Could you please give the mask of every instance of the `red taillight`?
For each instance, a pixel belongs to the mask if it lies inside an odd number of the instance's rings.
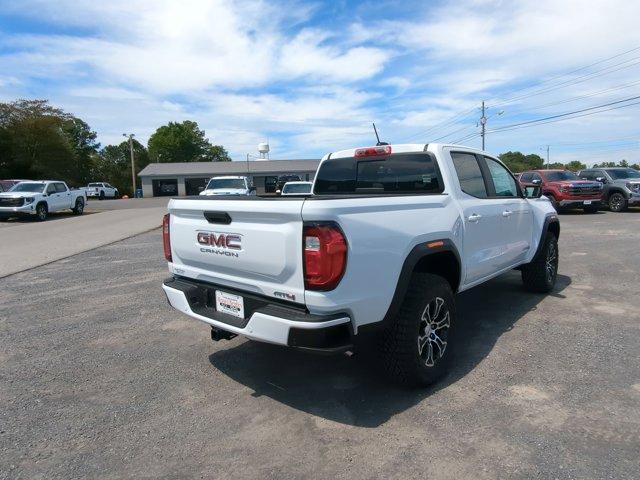
[[[303,235],[303,247],[305,275],[305,288],[311,290],[332,290],[339,284],[346,266],[347,248],[346,239],[338,226],[333,224],[311,224],[304,226]]]
[[[380,146],[361,148],[355,150],[354,157],[359,158],[364,157],[379,156],[390,155],[392,151],[392,147],[389,145],[384,146]]]
[[[162,229],[163,240],[164,254],[165,258],[168,262],[172,262],[171,248],[170,235],[170,214],[165,214],[163,218]]]

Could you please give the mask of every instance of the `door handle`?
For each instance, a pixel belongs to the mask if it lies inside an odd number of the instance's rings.
[[[502,212],[502,216],[505,217],[509,217],[511,216],[513,212],[508,210],[506,210]]]
[[[467,218],[469,222],[473,223],[477,223],[482,217],[482,215],[476,214],[472,214]]]

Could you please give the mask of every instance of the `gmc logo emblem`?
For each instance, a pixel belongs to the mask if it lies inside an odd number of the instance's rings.
[[[221,233],[217,234],[212,232],[198,232],[197,237],[198,244],[234,250],[241,250],[241,236],[237,234],[229,234]]]

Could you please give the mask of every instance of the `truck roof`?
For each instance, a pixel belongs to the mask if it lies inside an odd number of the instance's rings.
[[[382,148],[389,147],[391,153],[400,153],[423,152],[429,150],[433,150],[444,147],[458,147],[469,151],[473,151],[477,153],[488,153],[478,149],[462,145],[439,143],[421,143],[419,144],[393,144],[377,146],[364,146],[333,152],[324,156],[323,161],[330,157],[331,158],[353,158],[356,154],[357,150],[372,148]]]
[[[245,179],[248,177],[244,176],[213,176],[215,177],[211,177],[211,179]]]

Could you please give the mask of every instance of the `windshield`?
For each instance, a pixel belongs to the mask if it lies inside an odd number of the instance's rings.
[[[39,193],[43,192],[45,184],[41,183],[22,182],[15,185],[10,191],[13,192],[34,192]]]
[[[102,187],[102,184],[98,183],[90,183],[89,182],[88,187]]]
[[[283,193],[287,193],[291,194],[298,193],[303,194],[310,193],[311,191],[311,184],[285,184],[284,188],[283,189]]]
[[[210,180],[207,186],[207,189],[246,189],[245,181],[242,179],[214,179],[216,178]]]
[[[624,169],[608,170],[609,175],[615,180],[622,179],[640,179],[640,172],[636,170],[630,168],[628,169]]]
[[[550,172],[545,172],[545,176],[548,181],[555,181],[576,180],[580,179],[573,173],[569,171],[554,171]]]

